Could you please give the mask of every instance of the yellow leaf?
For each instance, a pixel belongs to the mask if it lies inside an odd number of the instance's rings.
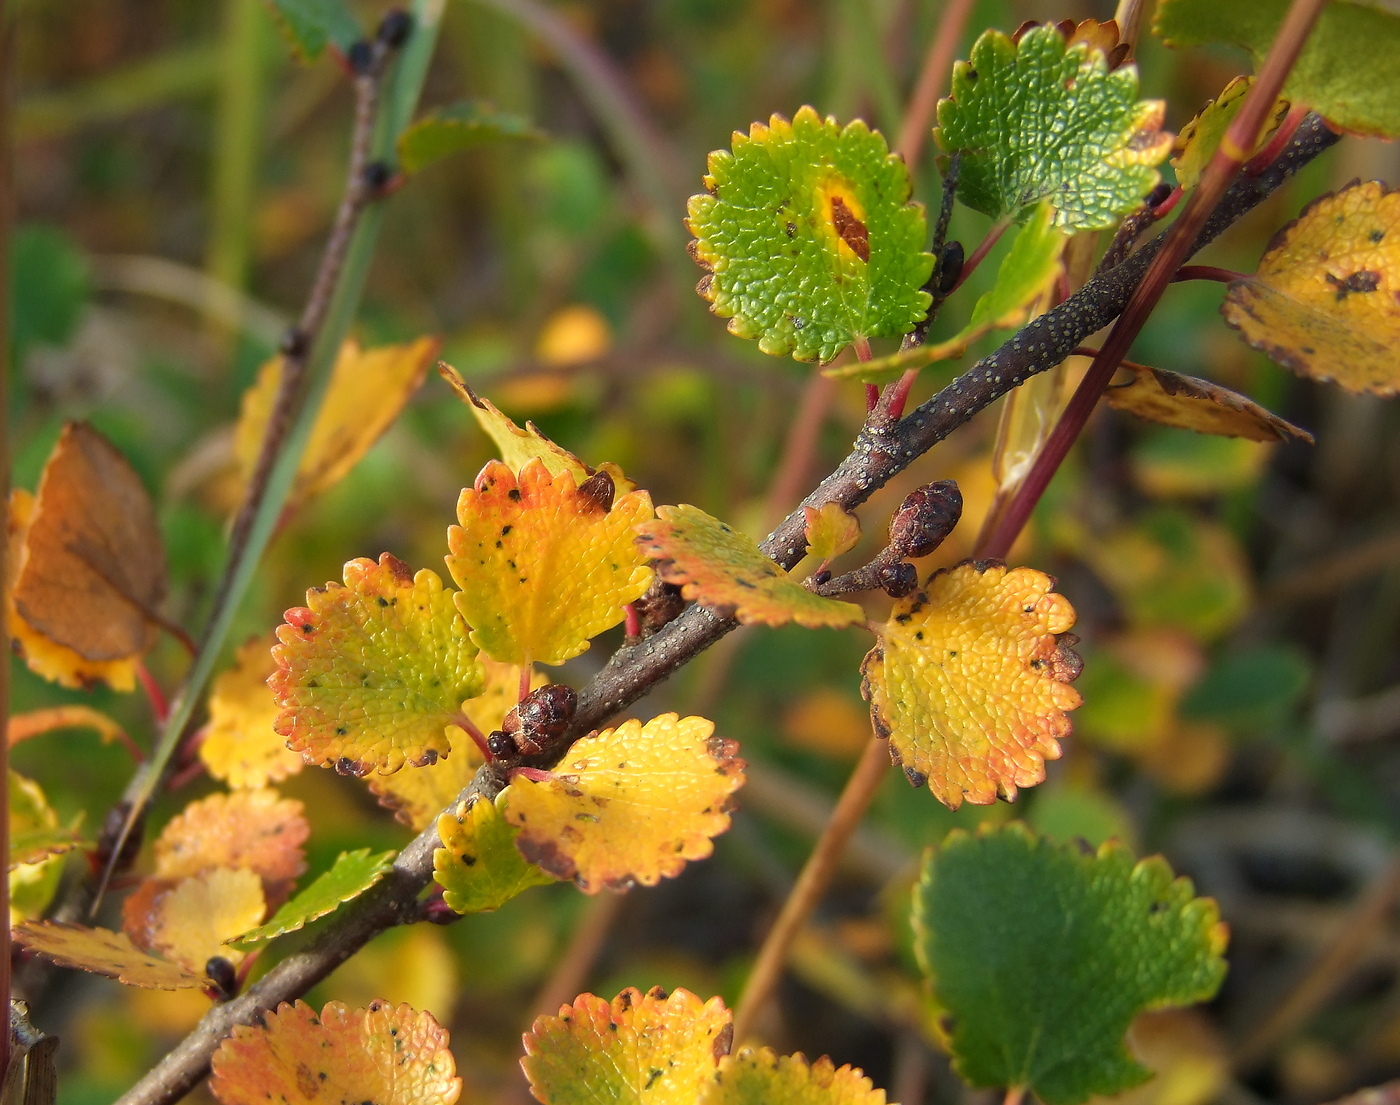
[[[420,384],[441,343],[436,337],[424,337],[408,343],[363,350],[356,341],[346,340],[339,351],[325,400],[314,425],[288,500],[288,508],[333,486],[359,462],[396,419]],[[252,476],[281,381],[281,356],[264,363],[253,386],[244,394],[234,442],[235,457],[245,486]]]
[[[126,734],[120,725],[108,715],[88,706],[72,704],[23,712],[9,717],[7,732],[10,747],[39,735],[56,730],[70,728],[89,728],[96,731],[104,744],[126,739]]]
[[[484,759],[475,742],[458,726],[449,726],[450,754],[435,763],[385,776],[373,774],[368,777],[369,787],[385,807],[394,810],[398,819],[418,831],[433,823],[471,781]],[[480,695],[463,703],[463,712],[483,735],[501,729],[506,714],[519,701],[519,667],[484,658],[485,687]],[[531,690],[546,684],[548,678],[536,670],[531,678]]]
[[[51,921],[21,924],[12,931],[17,943],[63,966],[108,976],[129,985],[155,989],[172,990],[205,986],[210,981],[202,972],[194,973],[178,965],[143,952],[134,945],[126,934],[103,929]]]
[[[318,1017],[313,1008],[299,1001],[264,1014],[262,1026],[236,1026],[213,1055],[211,1090],[222,1105],[330,1105],[337,1102],[373,1102],[377,1105],[454,1105],[462,1087],[448,1043],[448,1033],[430,1013],[376,1001],[364,1009],[349,1010],[341,1002],[329,1002]]]
[[[266,912],[266,904],[260,879],[253,870],[217,867],[190,878],[181,879],[172,889],[156,898],[149,930],[153,949],[193,971],[202,971],[210,958],[220,956],[237,965],[247,954],[224,943],[262,922]]]
[[[1044,761],[1060,756],[1059,740],[1071,731],[1066,712],[1080,705],[1080,695],[1067,683],[1078,674],[1078,659],[1057,637],[1072,628],[1076,615],[1066,599],[1052,591],[1053,579],[1028,567],[1010,570],[996,561],[975,561],[935,573],[922,590],[896,603],[878,644],[865,658],[863,692],[870,702],[875,732],[890,739],[891,756],[916,786],[925,783],[939,800],[954,810],[965,800],[977,805],[1015,797],[1018,787],[1033,786],[1044,779]]]
[[[516,847],[517,830],[502,817],[512,789],[508,787],[493,801],[478,799],[467,808],[445,812],[437,820],[438,833],[443,845],[434,852],[434,877],[444,891],[444,900],[449,907],[462,914],[495,910],[528,888],[553,882],[553,878],[525,860]]]
[[[539,1016],[524,1037],[525,1055],[521,1062],[535,1098],[546,1105],[582,1105],[599,1102],[646,1102],[650,1105],[695,1105],[715,1069],[718,1058],[728,1052],[732,1035],[732,1015],[717,996],[705,1002],[682,988],[669,993],[656,987],[644,995],[629,987],[610,1002],[590,994],[580,995],[572,1004],[561,1006],[558,1016]]]
[[[460,713],[463,700],[480,693],[485,676],[450,594],[435,573],[425,569],[415,574],[401,561],[385,552],[377,563],[361,557],[344,565],[345,587],[333,583],[307,592],[308,607],[288,610],[273,653],[279,668],[269,682],[282,709],[275,728],[309,763],[334,766],[341,774],[394,773],[407,762],[415,766],[434,763],[451,751],[447,730]]]
[[[863,609],[855,604],[815,595],[765,555],[751,539],[692,505],[659,507],[656,520],[638,527],[637,543],[655,563],[656,571],[664,581],[681,586],[683,597],[747,624],[781,625],[791,622],[810,628],[823,626],[837,628],[865,622]]]
[[[560,308],[545,323],[536,342],[535,354],[542,363],[550,367],[563,367],[595,360],[607,352],[611,345],[611,329],[606,320],[596,309],[585,305],[574,304]]]
[[[574,880],[586,893],[627,889],[635,884],[652,885],[681,871],[688,860],[702,859],[712,853],[712,837],[729,828],[729,798],[742,784],[744,762],[736,758],[737,744],[715,736],[713,723],[697,716],[681,719],[669,712],[643,724],[635,719],[577,741],[562,761],[540,782],[518,775],[513,778],[505,819],[522,830],[516,844],[525,858],[555,877]]]
[[[871,737],[869,714],[860,709],[846,693],[829,686],[818,686],[791,705],[782,716],[782,733],[791,745],[821,754],[848,760],[858,756]]]
[[[1230,81],[1215,100],[1210,101],[1182,129],[1173,146],[1171,163],[1176,172],[1178,182],[1183,189],[1193,188],[1216,152],[1229,126],[1237,114],[1253,81],[1252,76],[1237,76]],[[1248,156],[1258,153],[1278,129],[1290,109],[1289,101],[1278,99],[1265,118],[1261,131]]]
[[[38,783],[10,769],[8,789],[8,871],[40,865],[48,856],[59,856],[80,847],[75,830],[62,826]]]
[[[1238,329],[1246,342],[1295,372],[1318,381],[1333,381],[1347,390],[1388,396],[1400,389],[1400,243],[1400,194],[1388,191],[1383,182],[1355,183],[1312,202],[1295,221],[1276,233],[1255,275],[1232,283],[1221,311],[1228,324]]]
[[[859,541],[861,533],[859,521],[855,516],[848,513],[837,503],[825,503],[820,508],[804,507],[805,533],[808,555],[817,557],[824,561],[829,561],[853,549]]]
[[[35,673],[67,686],[88,686],[102,678],[121,691],[133,688],[136,660],[154,644],[166,587],[165,556],[154,507],[138,475],[108,440],[84,422],[68,422],[46,463],[35,498],[17,495],[12,499],[10,618],[13,635]]]
[[[488,462],[472,488],[463,489],[458,505],[459,526],[450,527],[448,569],[461,590],[455,597],[458,609],[472,630],[472,641],[495,660],[522,665],[534,662],[560,664],[586,650],[591,638],[624,620],[624,607],[647,591],[652,574],[632,540],[633,528],[653,515],[649,496],[640,490],[613,498],[611,479],[601,472],[578,485],[568,470],[552,477],[543,460],[531,459],[517,476],[504,463]]]
[[[1124,361],[1121,367],[1132,373],[1133,379],[1127,384],[1110,387],[1104,394],[1110,406],[1148,421],[1201,433],[1242,438],[1254,441],[1282,441],[1298,439],[1313,443],[1312,435],[1277,416],[1240,394],[1206,380]]]
[[[166,825],[155,845],[155,876],[162,879],[185,879],[215,867],[246,869],[267,881],[271,890],[288,884],[306,870],[303,846],[311,831],[300,801],[282,798],[272,789],[216,793],[190,804]]]
[[[886,1105],[886,1096],[858,1069],[845,1065],[838,1068],[826,1055],[810,1064],[801,1053],[779,1057],[769,1047],[756,1050],[744,1048],[736,1055],[726,1055],[720,1061],[717,1070],[700,1095],[697,1105],[751,1105],[760,1101],[766,1105]]]
[[[256,788],[282,780],[303,770],[303,758],[287,747],[285,738],[274,729],[280,709],[266,680],[277,670],[271,651],[274,639],[270,637],[254,638],[237,651],[234,664],[214,681],[209,704],[209,724],[198,753],[210,775],[234,788]]]

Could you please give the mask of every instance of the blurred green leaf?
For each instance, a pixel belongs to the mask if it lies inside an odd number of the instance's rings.
[[[466,101],[431,111],[419,118],[400,135],[397,146],[400,168],[407,174],[417,173],[431,164],[453,154],[490,142],[508,139],[537,139],[544,136],[525,117],[511,113],[498,111],[489,105],[475,101]]]
[[[1056,206],[1055,225],[1073,231],[1110,228],[1140,204],[1161,177],[1155,167],[1169,154],[1173,136],[1161,130],[1163,101],[1138,101],[1138,74],[1133,64],[1109,71],[1103,54],[1083,43],[1070,47],[1055,25],[1042,25],[1027,30],[1017,41],[998,31],[988,30],[974,43],[970,61],[955,64],[950,98],[939,102],[937,138],[943,151],[963,153],[957,192],[963,203],[994,218],[1024,218],[1029,208],[1048,197]]]
[[[1190,881],[1176,878],[1160,856],[1135,863],[1126,848],[1111,842],[1093,854],[1035,837],[1022,824],[972,835],[957,831],[927,855],[914,907],[918,951],[936,999],[949,1018],[954,1069],[975,1087],[1025,1088],[1048,1105],[1076,1105],[1094,1094],[1113,1094],[1145,1081],[1151,1074],[1131,1056],[1123,1039],[1133,1018],[1141,1011],[1204,1001],[1213,995],[1224,977],[1225,930],[1213,900],[1194,898]]]
[[[328,44],[334,46],[343,56],[355,42],[364,38],[364,32],[342,0],[264,0],[270,10],[296,56],[303,61],[310,62],[319,58]]]
[[[1228,652],[1219,657],[1187,693],[1182,705],[1182,714],[1191,718],[1214,721],[1234,729],[1262,730],[1273,726],[1293,710],[1311,682],[1312,670],[1306,655],[1298,648],[1286,644],[1270,643],[1239,651]]]
[[[37,224],[18,227],[11,244],[10,259],[10,308],[12,357],[18,364],[29,348],[39,344],[58,346],[65,344],[74,332],[90,292],[90,280],[86,259],[67,234],[55,227]]]
[[[1400,15],[1378,3],[1338,0],[1326,5],[1282,88],[1281,98],[1302,104],[1324,116],[1335,127],[1359,134],[1391,138],[1400,136],[1400,38]],[[1289,0],[1250,0],[1246,4],[1214,0],[1164,0],[1158,7],[1152,30],[1172,48],[1222,42],[1246,49],[1257,66],[1263,59],[1289,8]]]

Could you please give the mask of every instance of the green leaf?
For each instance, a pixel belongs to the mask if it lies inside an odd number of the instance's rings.
[[[279,908],[270,920],[227,942],[245,947],[271,940],[281,935],[299,930],[309,923],[336,910],[343,904],[358,896],[380,881],[390,868],[395,854],[393,850],[372,854],[368,847],[351,852],[342,852],[331,867]]]
[[[1015,328],[1024,323],[1032,303],[1052,285],[1061,271],[1060,258],[1069,234],[1054,225],[1055,212],[1049,201],[1042,201],[1017,233],[1007,254],[1000,265],[994,285],[977,300],[968,323],[952,337],[934,344],[919,346],[867,362],[859,362],[824,371],[829,376],[855,379],[869,383],[887,383],[899,378],[906,370],[961,356],[972,342],[991,330]]]
[[[1262,732],[1282,726],[1312,681],[1312,670],[1306,654],[1294,646],[1281,644],[1261,644],[1250,648],[1226,653],[1216,658],[1209,669],[1188,691],[1182,703],[1182,712],[1185,717],[1213,721],[1235,730]]]
[[[296,56],[303,61],[309,62],[317,60],[329,43],[344,55],[354,43],[364,38],[363,30],[342,0],[265,0],[275,19]]]
[[[913,909],[918,953],[937,1002],[947,1012],[955,1070],[973,1086],[1028,1089],[1048,1105],[1076,1105],[1094,1094],[1113,1094],[1145,1081],[1151,1073],[1132,1058],[1123,1037],[1138,1012],[1208,1000],[1223,981],[1226,932],[1213,900],[1194,898],[1190,881],[1176,878],[1160,856],[1135,863],[1124,847],[1110,841],[1093,854],[1035,837],[1022,824],[1014,823],[973,836],[957,830],[927,855]]]
[[[955,64],[951,98],[939,102],[937,137],[944,151],[963,153],[957,196],[969,206],[994,218],[1023,218],[1029,208],[1048,197],[1056,207],[1055,225],[1070,231],[1110,228],[1139,205],[1160,178],[1155,168],[1170,152],[1172,136],[1160,130],[1164,109],[1162,100],[1138,101],[1138,71],[1130,64],[1109,72],[1103,53],[1082,42],[1071,48],[1055,26],[1037,26],[1015,40],[996,30],[986,31],[973,46],[970,61]]]
[[[419,118],[400,135],[397,144],[399,166],[404,173],[412,174],[449,155],[493,141],[514,138],[537,139],[543,136],[525,117],[500,111],[489,105],[475,101],[465,101],[432,111]]]
[[[493,911],[529,888],[557,881],[538,867],[526,861],[516,847],[518,831],[502,816],[511,791],[508,786],[492,801],[477,799],[469,808],[449,810],[438,819],[438,832],[444,846],[434,852],[434,877],[444,890],[444,902],[458,914]]]
[[[76,328],[90,292],[90,278],[86,259],[66,233],[48,225],[29,225],[18,228],[9,247],[10,284],[11,350],[17,363],[34,344],[60,346],[67,342]]]
[[[779,115],[733,136],[732,150],[710,153],[705,193],[689,199],[687,226],[695,236],[691,254],[707,273],[696,288],[737,337],[756,338],[764,353],[828,362],[856,338],[901,335],[923,319],[931,297],[921,288],[932,272],[933,256],[925,251],[926,227],[923,206],[908,202],[911,185],[903,161],[889,154],[885,139],[859,119],[842,127],[831,116],[823,120],[811,107],[802,107],[791,122]]]
[[[1392,138],[1400,136],[1400,102],[1393,93],[1400,84],[1400,17],[1376,4],[1338,0],[1325,6],[1280,94],[1283,99],[1306,105],[1326,118],[1334,127],[1358,134]],[[1172,48],[1224,42],[1245,49],[1258,65],[1266,54],[1289,6],[1289,0],[1251,0],[1247,3],[1223,3],[1218,0],[1162,0],[1152,30]]]

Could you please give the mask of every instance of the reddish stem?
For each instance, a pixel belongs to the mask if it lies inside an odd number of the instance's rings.
[[[509,770],[508,777],[512,780],[517,777],[522,777],[535,782],[543,782],[556,778],[553,773],[544,769],[522,766]]]
[[[532,680],[532,659],[526,655],[523,659],[520,669],[518,695],[518,700],[523,701],[529,694],[531,689],[530,685]]]
[[[957,280],[950,291],[950,295],[958,289],[971,275],[1009,227],[1009,220],[1002,220],[992,227],[970,256],[965,260]]]
[[[896,421],[902,417],[912,387],[919,373],[918,369],[908,369],[898,381],[891,385],[885,397],[885,408],[889,418]]]
[[[136,662],[136,673],[138,678],[151,706],[157,728],[165,726],[169,711],[168,701],[164,693],[142,660]],[[137,759],[144,759],[144,755]]]
[[[873,359],[873,355],[868,338],[863,335],[857,335],[852,342],[852,347],[859,361],[867,362]],[[867,414],[874,411],[879,401],[879,388],[876,384],[866,383],[865,388]]]
[[[867,415],[871,413],[875,410],[879,403],[880,391],[878,385],[868,382],[865,386],[866,408]]]
[[[205,771],[205,766],[202,760],[195,758],[194,760],[178,770],[171,773],[166,784],[167,791],[173,793],[202,775]],[[110,885],[115,886],[115,881]]]
[[[1298,56],[1326,0],[1294,0],[1255,82],[1184,208],[1113,327],[1075,393],[993,531],[988,536],[983,555],[1004,559],[1057,469],[1082,431],[1123,357],[1188,253],[1200,230],[1244,161],[1291,67]]]
[[[1308,113],[1308,107],[1302,103],[1292,107],[1278,128],[1265,145],[1246,163],[1244,171],[1251,175],[1257,175],[1265,170],[1280,154],[1292,138]]]
[[[461,728],[473,741],[481,751],[487,762],[493,761],[494,757],[490,751],[486,738],[468,715],[463,711],[458,711],[449,718],[449,723]]]
[[[903,123],[894,150],[902,155],[912,176],[916,170],[923,144],[930,132],[930,127],[940,90],[948,88],[954,55],[973,6],[973,0],[949,0],[943,10],[936,33],[924,58],[917,82],[908,102]]]
[[[1163,218],[1173,210],[1184,195],[1184,189],[1179,184],[1162,202],[1152,209],[1154,217],[1159,220]]]
[[[1192,280],[1210,280],[1228,284],[1246,278],[1246,274],[1235,271],[1214,266],[1198,265],[1190,265],[1179,268],[1171,282],[1176,282]]]
[[[641,636],[640,618],[633,603],[629,603],[624,606],[625,618],[625,637],[629,640],[633,640]]]

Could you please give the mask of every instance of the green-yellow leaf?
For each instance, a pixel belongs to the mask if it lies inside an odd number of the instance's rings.
[[[370,849],[364,848],[351,852],[342,852],[331,867],[279,908],[267,922],[232,939],[228,942],[245,947],[265,942],[287,933],[299,930],[309,923],[336,910],[343,904],[358,896],[381,880],[391,867],[395,854],[392,850],[371,855]]]
[[[397,141],[399,167],[407,174],[416,173],[435,162],[453,154],[490,142],[508,139],[537,139],[543,136],[526,118],[512,113],[499,111],[490,105],[475,101],[466,101],[433,110],[420,117],[402,132]]]
[[[1335,0],[1325,5],[1285,82],[1280,95],[1296,104],[1302,103],[1325,117],[1334,127],[1363,135],[1391,138],[1400,136],[1400,103],[1393,91],[1400,86],[1400,16],[1377,2]],[[1158,6],[1152,30],[1171,47],[1224,43],[1244,48],[1258,64],[1262,62],[1289,8],[1289,0],[1249,0],[1245,2],[1221,2],[1217,0],[1164,0]]]
[[[955,1070],[973,1086],[1026,1089],[1048,1105],[1076,1105],[1094,1094],[1114,1094],[1145,1081],[1151,1074],[1129,1054],[1123,1038],[1136,1013],[1204,1001],[1216,992],[1224,976],[1226,931],[1213,900],[1195,898],[1190,881],[1174,876],[1160,856],[1137,863],[1122,845],[1110,841],[1093,854],[1035,837],[1018,822],[974,836],[957,830],[926,856],[914,907],[917,950],[939,1006],[947,1012]]]
[[[264,0],[298,59],[309,62],[316,60],[328,45],[332,45],[343,55],[347,53],[351,45],[364,36],[358,23],[342,0]]]
[[[434,852],[434,877],[444,891],[444,902],[459,914],[493,911],[527,889],[555,881],[553,877],[523,858],[515,844],[519,833],[503,816],[512,788],[507,786],[493,802],[478,798],[469,808],[447,811],[438,820],[438,834],[444,845]]]
[[[933,256],[926,252],[926,225],[922,206],[908,202],[912,185],[902,160],[889,154],[884,138],[859,119],[844,126],[803,106],[791,122],[779,115],[733,136],[732,149],[710,153],[705,193],[689,199],[687,225],[695,237],[691,254],[706,272],[697,289],[736,336],[757,339],[763,352],[805,361],[829,361],[855,339],[904,334],[923,319],[931,298],[922,288],[932,270]]]
[[[953,336],[937,343],[922,345],[864,363],[857,361],[839,368],[825,370],[827,375],[873,383],[887,383],[898,379],[906,370],[961,356],[972,342],[993,329],[1011,329],[1024,323],[1032,304],[1052,286],[1062,270],[1061,255],[1070,235],[1055,225],[1055,211],[1048,200],[1040,203],[1017,233],[999,268],[994,286],[977,299],[969,322]]]
[[[969,206],[995,219],[1024,217],[1030,207],[1047,198],[1055,205],[1055,225],[1069,231],[1107,229],[1138,206],[1160,179],[1156,167],[1170,152],[1171,135],[1161,131],[1163,101],[1139,101],[1137,68],[1130,64],[1110,71],[1103,53],[1084,42],[1070,46],[1057,26],[1033,26],[1015,40],[996,30],[987,30],[972,47],[971,60],[954,65],[951,98],[939,102],[937,139],[945,153],[962,153],[957,196]]]
[[[837,1067],[826,1055],[809,1064],[801,1053],[779,1057],[768,1047],[756,1050],[745,1048],[720,1060],[717,1070],[702,1092],[697,1105],[886,1105],[885,1091],[874,1088],[870,1080],[859,1070],[848,1065]]]
[[[1182,129],[1175,142],[1171,162],[1182,189],[1189,189],[1194,187],[1217,150],[1229,126],[1242,106],[1254,78],[1241,76],[1231,80],[1216,99],[1208,102]],[[1278,99],[1268,115],[1254,146],[1249,152],[1251,157],[1263,147],[1277,130],[1290,109],[1289,101]]]

